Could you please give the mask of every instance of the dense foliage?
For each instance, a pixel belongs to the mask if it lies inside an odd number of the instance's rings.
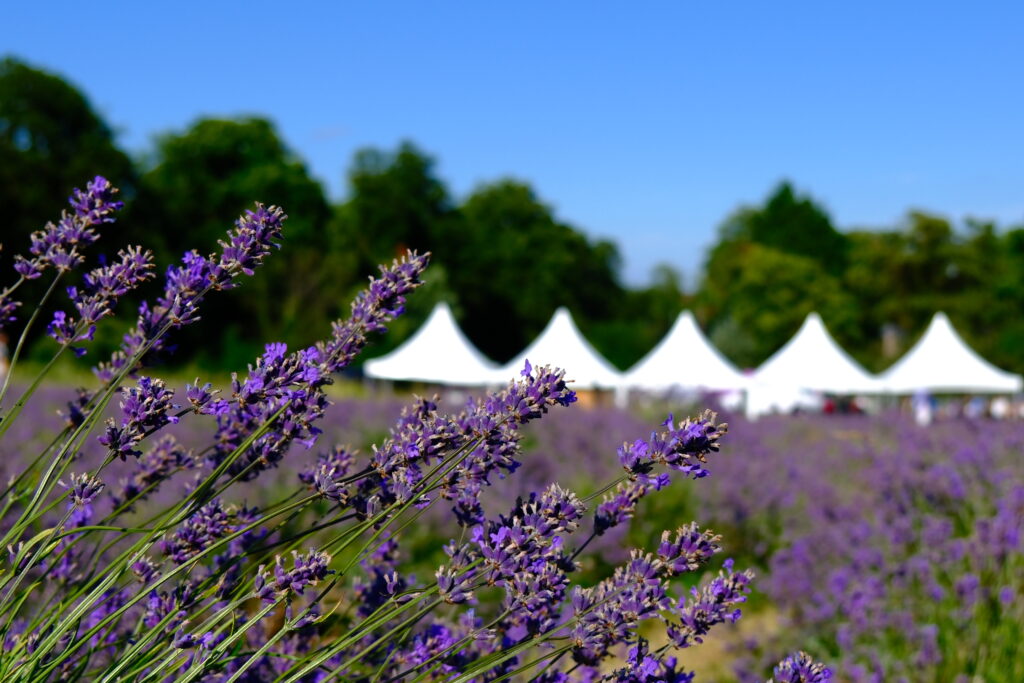
[[[428,155],[408,142],[393,150],[367,149],[357,152],[349,170],[346,200],[333,205],[269,122],[258,118],[197,120],[185,130],[167,133],[135,164],[118,148],[110,130],[81,93],[57,77],[8,58],[0,67],[0,202],[5,208],[5,247],[23,249],[30,233],[49,216],[49,199],[94,168],[126,187],[128,222],[106,242],[110,254],[129,244],[145,243],[162,263],[192,248],[211,249],[222,226],[250,196],[260,196],[296,209],[291,247],[227,303],[209,303],[220,324],[200,340],[187,330],[177,359],[209,368],[239,364],[259,351],[261,340],[272,334],[291,344],[304,343],[306,331],[319,320],[336,317],[374,268],[410,248],[434,253],[433,282],[377,351],[384,352],[414,330],[438,299],[447,299],[472,340],[494,360],[507,360],[533,339],[559,305],[568,305],[588,337],[613,362],[625,369],[655,345],[684,306],[692,306],[715,342],[740,366],[756,366],[790,337],[808,311],[817,310],[842,343],[873,370],[882,369],[913,342],[936,310],[945,310],[970,344],[999,366],[1024,372],[1024,317],[1024,228],[1003,230],[975,221],[959,232],[944,218],[913,211],[902,224],[883,230],[837,230],[825,209],[784,182],[759,205],[743,207],[725,220],[693,293],[683,293],[679,275],[663,265],[646,288],[627,288],[620,282],[617,246],[591,238],[559,218],[528,184],[506,179],[481,185],[465,197],[453,198]],[[279,307],[264,306],[270,292],[282,293]],[[110,350],[120,341],[100,335],[96,343]],[[892,332],[893,348],[883,349],[883,329]]]
[[[675,655],[701,644],[714,627],[738,620],[754,574],[725,559],[718,572],[699,581],[690,578],[721,551],[720,536],[692,522],[664,530],[593,584],[580,579],[581,559],[590,542],[633,519],[638,503],[680,479],[701,479],[727,428],[709,412],[677,422],[670,415],[654,433],[618,448],[618,474],[586,499],[555,483],[508,501],[497,515],[484,510],[483,493],[496,478],[513,475],[521,465],[521,427],[577,400],[561,370],[529,365],[499,393],[469,399],[461,410],[446,414],[434,400],[417,399],[403,409],[384,437],[363,456],[344,445],[322,443],[329,384],[404,309],[405,297],[420,286],[428,257],[410,251],[373,278],[323,340],[294,350],[273,342],[223,390],[197,381],[178,391],[150,374],[153,359],[174,352],[173,337],[198,322],[207,301],[237,287],[282,246],[286,216],[278,207],[258,205],[241,216],[213,254],[188,251],[165,271],[159,295],[142,302],[118,349],[94,365],[95,385],[67,398],[61,425],[11,471],[2,494],[0,586],[0,672],[6,680],[187,681],[540,681],[688,682],[694,678]],[[43,300],[56,300],[46,333],[61,354],[87,355],[96,331],[125,295],[154,277],[153,252],[131,245],[75,280],[93,245],[123,207],[111,182],[99,176],[70,197],[71,208],[31,236],[31,248],[13,259],[14,283],[0,291],[0,320],[5,325],[26,315],[27,324],[14,349],[13,371],[41,307],[25,310],[19,300],[25,282],[50,281]],[[450,530],[442,562],[420,579],[401,568],[406,528],[441,510]],[[0,444],[16,438],[52,362],[5,405],[11,374],[0,389]],[[292,482],[259,501],[252,486],[300,449],[322,448]],[[820,683],[832,673],[800,651],[774,667],[780,682]],[[186,426],[202,436],[192,449],[176,438]],[[640,624],[659,627],[662,642],[650,642]]]

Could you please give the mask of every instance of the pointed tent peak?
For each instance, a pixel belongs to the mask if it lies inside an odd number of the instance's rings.
[[[447,302],[439,302],[422,325],[405,342],[388,354],[367,361],[364,367],[366,375],[383,379],[417,381],[441,384],[471,386],[493,384],[494,363],[480,352],[465,336],[459,327]]]
[[[446,301],[439,301],[434,307],[424,323],[424,327],[436,321],[450,324],[457,326],[457,322],[450,306]]]
[[[949,350],[964,350],[987,364],[964,340],[956,330],[948,316],[942,311],[938,311],[932,317],[924,332],[910,350],[908,354],[926,342],[931,345],[945,344]]]
[[[753,381],[774,386],[842,394],[872,392],[879,390],[878,381],[861,367],[835,340],[828,331],[820,315],[816,312],[810,312],[806,317],[798,332],[759,367]]]
[[[568,325],[574,329],[578,329],[578,328],[572,315],[568,308],[564,306],[558,306],[548,324],[549,329],[558,326],[564,326]]]
[[[805,318],[797,334],[818,333],[822,333],[831,337],[831,336],[820,314],[815,311],[811,311]]]
[[[1024,388],[1024,379],[1020,376],[1003,370],[991,364],[966,343],[958,333],[945,313],[940,311],[935,314],[923,334],[913,346],[882,375],[882,380],[887,390],[896,393],[906,393],[918,390],[957,393],[1018,393]]]
[[[957,338],[961,338],[955,329],[947,315],[942,311],[938,311],[933,316],[923,336],[931,334],[946,334]]]
[[[830,334],[821,317],[815,310],[806,315],[798,330],[790,339],[762,364],[762,369],[772,363],[776,358],[786,355],[792,347],[812,346],[816,347],[824,343],[824,346],[833,347],[844,356],[848,356],[838,345]]]
[[[670,335],[677,329],[685,330],[690,329],[696,330],[698,333],[703,334],[701,330],[698,322],[691,310],[687,309],[679,313],[669,332]]]
[[[521,371],[527,358],[535,367],[549,365],[566,369],[566,377],[574,381],[574,388],[613,388],[621,385],[621,373],[592,346],[581,333],[568,309],[564,306],[559,306],[539,336],[524,350],[500,369],[497,376],[506,380]]]
[[[531,346],[535,346],[541,339],[551,339],[573,344],[580,343],[592,353],[603,359],[600,355],[584,337],[568,308],[560,305],[555,311],[548,323]]]
[[[747,379],[709,342],[691,311],[685,309],[677,317],[671,328],[658,344],[626,373],[625,380],[629,386],[652,391],[670,390],[674,388],[722,390],[741,389],[747,385]]]

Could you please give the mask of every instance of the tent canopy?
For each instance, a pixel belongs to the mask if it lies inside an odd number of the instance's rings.
[[[624,381],[628,386],[652,391],[665,390],[673,388],[722,390],[741,389],[746,387],[747,379],[707,340],[690,311],[683,311],[678,317],[667,335],[645,356],[625,374]]]
[[[806,390],[837,394],[875,393],[881,390],[878,380],[870,375],[841,348],[828,332],[818,313],[810,313],[795,336],[761,366],[754,375],[754,382],[765,387],[774,387],[780,390]]]
[[[573,388],[582,389],[604,388],[613,389],[622,385],[622,375],[587,342],[576,326],[568,310],[560,306],[537,339],[499,371],[498,376],[503,382],[513,378],[523,369],[527,358],[533,366],[554,366],[566,370],[566,380],[573,380]]]
[[[467,339],[458,326],[447,303],[439,303],[419,330],[400,346],[387,355],[366,361],[364,368],[366,375],[371,377],[392,380],[415,381],[439,384],[465,386],[480,386],[493,383],[496,365],[488,359]]]
[[[885,390],[894,393],[911,393],[918,390],[954,393],[1016,393],[1022,390],[1022,376],[1001,370],[985,360],[969,347],[957,333],[945,313],[939,312],[934,315],[924,334],[908,352],[880,377]]]

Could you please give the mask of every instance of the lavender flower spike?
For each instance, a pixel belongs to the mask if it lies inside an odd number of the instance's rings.
[[[774,669],[774,677],[767,683],[823,683],[832,678],[832,671],[823,664],[814,661],[812,657],[805,652],[801,651],[784,658]]]
[[[165,388],[163,380],[140,377],[137,387],[122,389],[123,398],[121,405],[123,417],[119,428],[113,418],[108,418],[105,434],[98,438],[101,444],[105,445],[124,460],[126,455],[138,456],[142,451],[136,449],[136,445],[149,433],[157,430],[168,424],[177,423],[179,418],[168,413],[179,406],[172,403],[174,392]]]
[[[631,444],[624,444],[619,451],[620,462],[632,476],[649,473],[655,464],[663,464],[696,479],[707,476],[708,472],[703,466],[707,455],[719,450],[718,441],[728,428],[727,423],[715,424],[716,413],[706,411],[698,418],[685,420],[676,427],[672,415],[662,424],[667,428],[660,434],[652,434],[649,440],[638,440]]]
[[[265,567],[260,566],[254,585],[257,596],[271,604],[291,591],[300,595],[307,586],[315,585],[333,571],[328,568],[331,559],[330,555],[320,551],[312,550],[305,555],[300,555],[293,550],[293,568],[289,570],[285,569],[281,556],[276,556],[273,577]]]
[[[369,287],[358,294],[352,305],[351,315],[347,321],[334,323],[331,340],[318,346],[327,372],[337,372],[349,365],[367,343],[367,334],[371,332],[381,332],[385,330],[384,324],[404,312],[405,296],[422,284],[421,277],[429,261],[429,254],[420,254],[410,251],[400,260],[395,260],[390,267],[381,267],[380,278],[371,278]]]
[[[95,323],[112,313],[114,305],[118,298],[152,277],[152,252],[144,251],[139,247],[130,247],[118,253],[121,261],[94,269],[84,277],[85,284],[82,289],[72,286],[66,290],[80,317],[77,321],[63,311],[56,311],[47,333],[60,344],[69,344],[78,341],[91,340],[95,331]],[[79,355],[85,353],[75,349]]]
[[[104,487],[104,483],[95,477],[86,473],[80,474],[71,474],[71,486],[66,486],[71,507],[79,508],[83,508],[90,504],[97,495],[101,492]]]
[[[123,207],[123,203],[112,199],[118,191],[105,177],[97,176],[88,184],[85,193],[76,187],[69,201],[74,213],[63,212],[57,224],[50,223],[42,230],[31,234],[30,259],[16,255],[15,271],[27,279],[38,278],[48,267],[55,267],[60,270],[69,270],[82,262],[83,258],[78,249],[94,242],[99,238],[92,226],[113,222],[113,213]]]
[[[160,335],[167,324],[178,327],[198,321],[198,307],[207,291],[229,289],[235,286],[233,281],[240,273],[251,274],[254,267],[261,264],[272,247],[276,247],[281,236],[283,222],[287,217],[280,208],[256,203],[256,211],[248,211],[236,221],[236,227],[229,232],[227,241],[220,241],[224,252],[219,256],[204,257],[194,250],[183,255],[181,265],[169,267],[166,272],[164,291],[152,307],[147,301],[140,305],[136,326],[125,334],[120,349],[114,352],[109,361],[98,364],[93,371],[102,382],[109,382],[137,354],[148,345],[154,354],[165,347]]]
[[[38,278],[49,266],[68,271],[83,261],[80,248],[95,242],[99,235],[91,228],[96,225],[113,222],[113,213],[122,208],[123,203],[112,199],[118,191],[111,183],[101,176],[97,176],[88,183],[85,193],[76,187],[73,194],[69,199],[73,212],[63,211],[58,224],[48,223],[43,230],[32,233],[29,251],[31,259],[20,255],[15,256],[14,270],[25,280]],[[14,315],[20,303],[11,296],[16,285],[0,291],[0,330],[16,319]]]

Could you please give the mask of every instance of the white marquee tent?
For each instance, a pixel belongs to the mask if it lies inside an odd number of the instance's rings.
[[[442,302],[437,305],[420,329],[400,346],[384,356],[365,362],[364,370],[367,376],[381,379],[411,381],[462,386],[480,386],[494,383],[497,366],[472,345],[459,328],[448,305]]]
[[[828,332],[818,313],[810,313],[796,335],[760,366],[754,376],[755,382],[772,386],[789,387],[827,393],[842,394],[875,393],[881,390],[878,380],[867,372],[843,350]]]
[[[1016,393],[1022,390],[1022,376],[1000,370],[982,358],[965,343],[955,330],[945,314],[940,312],[935,314],[928,328],[918,342],[880,378],[884,388],[887,392],[908,394],[920,390],[951,393]]]
[[[586,341],[576,326],[568,310],[560,307],[539,336],[527,348],[499,370],[497,376],[502,381],[513,379],[523,369],[527,358],[534,367],[549,365],[564,369],[568,380],[573,380],[572,387],[576,389],[590,389],[597,388],[614,389],[622,386],[622,375]]]
[[[645,356],[624,375],[624,383],[630,387],[652,391],[663,391],[675,388],[690,390],[704,389],[713,390],[732,390],[746,388],[748,381],[719,351],[712,346],[700,329],[691,311],[684,311],[679,316],[666,336]]]

